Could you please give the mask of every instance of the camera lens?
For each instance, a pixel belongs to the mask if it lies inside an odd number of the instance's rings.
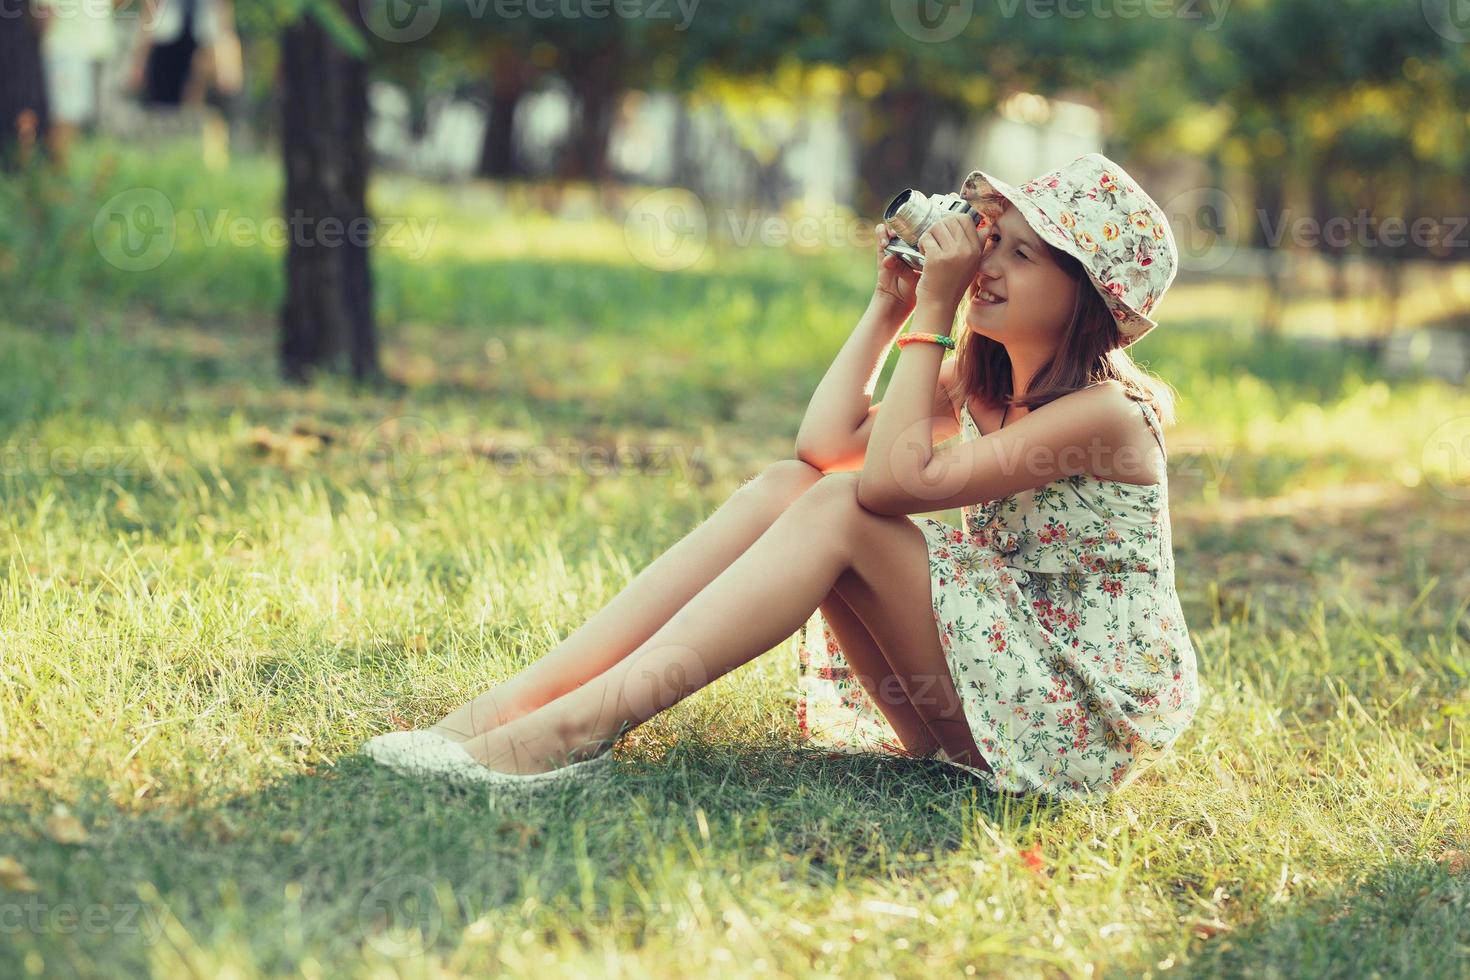
[[[885,219],[892,231],[901,239],[911,245],[915,244],[929,221],[932,207],[928,199],[921,193],[911,187],[896,195],[885,209]]]
[[[894,197],[889,203],[885,209],[884,215],[886,219],[894,217],[903,204],[908,201],[915,192],[913,189],[906,189]]]

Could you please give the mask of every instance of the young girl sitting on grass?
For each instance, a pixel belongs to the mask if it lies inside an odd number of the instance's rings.
[[[797,438],[797,457],[769,465],[548,655],[425,729],[377,736],[363,746],[368,755],[401,771],[490,784],[545,783],[602,771],[616,737],[799,632],[799,728],[812,746],[938,758],[974,774],[995,791],[1084,798],[1118,790],[1158,759],[1192,721],[1200,700],[1195,657],[1175,589],[1162,427],[1173,420],[1169,390],[1137,367],[1125,349],[1158,325],[1150,317],[1178,268],[1175,242],[1163,212],[1117,163],[1092,152],[1016,188],[976,170],[960,190],[982,219],[950,212],[921,237],[922,275],[883,251],[887,228],[879,226],[878,282],[868,309],[819,385]],[[881,406],[868,404],[882,358],[896,345],[900,357]],[[920,515],[957,507],[960,527]]]

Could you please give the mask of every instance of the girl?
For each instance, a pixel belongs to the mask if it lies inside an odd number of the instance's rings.
[[[375,759],[402,771],[487,783],[543,782],[598,772],[617,736],[799,631],[800,728],[814,746],[935,758],[966,769],[997,791],[1083,798],[1119,789],[1160,756],[1190,723],[1200,701],[1195,658],[1175,592],[1162,426],[1173,419],[1168,391],[1139,370],[1124,349],[1157,325],[1149,316],[1177,271],[1176,245],[1162,211],[1115,162],[1093,152],[1016,188],[976,170],[961,189],[983,219],[949,214],[921,238],[922,276],[881,250],[877,286],[868,310],[819,386],[798,437],[798,458],[770,465],[549,655],[425,730],[378,736],[363,747]],[[872,404],[858,424],[854,388],[870,395],[879,360],[905,321],[911,322],[880,414]],[[915,514],[960,507],[963,528]]]

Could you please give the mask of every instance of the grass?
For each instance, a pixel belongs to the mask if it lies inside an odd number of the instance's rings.
[[[1088,807],[993,799],[965,779],[886,757],[829,758],[796,745],[790,644],[721,679],[624,738],[612,781],[514,801],[403,782],[353,754],[362,737],[400,725],[425,723],[543,654],[767,462],[787,454],[808,395],[863,305],[867,257],[717,247],[686,272],[658,273],[631,262],[616,223],[523,214],[493,192],[381,180],[376,206],[437,227],[422,257],[383,247],[375,257],[391,386],[288,388],[274,378],[271,338],[281,255],[269,246],[211,246],[183,233],[157,270],[121,273],[89,241],[98,203],[145,183],[184,205],[262,218],[279,192],[272,161],[241,160],[226,173],[201,172],[184,155],[95,149],[72,181],[9,195],[35,215],[1,229],[0,432],[0,975],[919,974],[1074,976],[1463,976],[1470,947],[1466,718],[1470,716],[1463,432],[1470,396],[1435,380],[1386,378],[1357,354],[1215,322],[1184,284],[1139,354],[1181,393],[1170,471],[1179,586],[1200,657],[1206,703],[1173,755],[1119,796]]]

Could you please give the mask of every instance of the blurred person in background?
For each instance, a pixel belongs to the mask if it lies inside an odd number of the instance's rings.
[[[230,0],[158,0],[151,17],[144,17],[134,43],[128,77],[128,90],[139,95],[144,106],[171,107],[203,105],[213,95],[225,103],[240,91],[242,79],[241,52]]]
[[[66,167],[70,147],[79,128],[96,126],[103,68],[115,49],[111,0],[36,0],[40,29],[47,91],[51,112],[51,125],[47,139],[57,167]]]

